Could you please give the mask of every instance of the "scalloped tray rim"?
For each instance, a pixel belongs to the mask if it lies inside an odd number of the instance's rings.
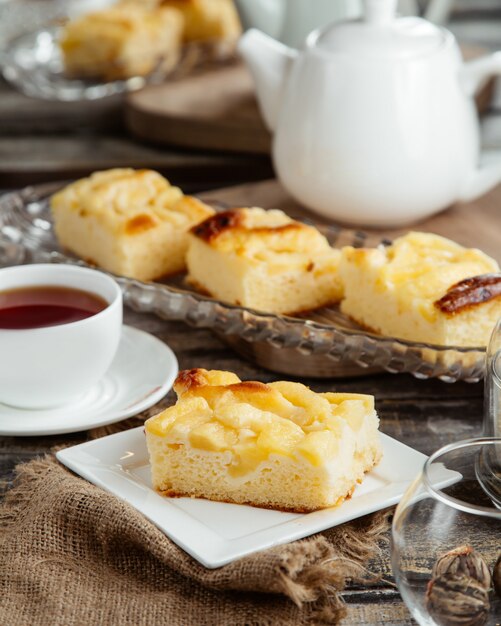
[[[485,354],[485,347],[444,346],[415,342],[378,335],[363,330],[344,328],[335,325],[304,318],[268,313],[236,305],[225,303],[213,298],[175,286],[152,282],[145,282],[105,272],[114,277],[123,289],[125,302],[136,310],[161,314],[153,305],[149,308],[141,308],[136,305],[128,292],[130,288],[138,288],[142,291],[165,292],[185,300],[192,299],[197,303],[204,302],[211,304],[217,320],[218,308],[238,315],[244,327],[240,333],[227,332],[218,326],[217,330],[227,334],[236,334],[247,341],[261,341],[261,339],[241,334],[249,324],[242,319],[247,315],[251,315],[256,325],[262,323],[274,326],[284,326],[290,328],[340,334],[346,341],[367,340],[391,352],[403,351],[403,354],[393,355],[392,359],[405,357],[405,351],[430,350],[438,354],[455,353],[462,355]],[[0,228],[7,212],[20,204],[24,207],[33,202],[40,202],[69,181],[59,181],[30,186],[20,190],[6,193],[0,199],[0,208],[7,209],[4,213],[0,212]],[[44,262],[77,264],[90,267],[87,263],[55,250],[42,251],[26,242],[26,236],[19,241],[12,242],[22,247],[25,254],[45,255]],[[395,370],[423,377],[437,377],[450,382],[461,379],[474,381],[481,380],[482,374],[464,378],[458,373],[424,374],[405,368]],[[322,232],[331,233],[337,237],[343,233],[353,232],[353,236],[363,242],[368,235],[360,230],[352,231],[335,226],[320,226]],[[189,320],[188,316],[180,317],[170,316],[170,319],[180,319],[191,325],[210,328],[211,326],[198,320]],[[326,355],[333,360],[341,362],[347,355],[334,355],[327,351]],[[378,357],[374,357],[371,363],[359,362],[351,358],[346,359],[357,363],[363,367],[369,367]],[[382,368],[390,372],[396,371],[383,363]],[[274,337],[270,336],[263,339],[271,345]],[[433,366],[434,364],[423,360],[423,365]],[[34,240],[35,245],[43,242],[40,240]],[[36,258],[31,262],[41,262]],[[303,342],[309,339],[305,336]],[[22,214],[23,218],[30,217]],[[315,353],[314,347],[311,352]]]

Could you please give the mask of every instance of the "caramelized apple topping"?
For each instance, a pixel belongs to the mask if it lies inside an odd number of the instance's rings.
[[[217,237],[226,230],[240,225],[243,216],[237,211],[230,211],[232,210],[218,213],[210,217],[191,229],[191,232],[199,238],[209,242]]]
[[[465,279],[451,286],[443,297],[434,302],[434,306],[444,313],[452,315],[475,305],[484,303],[497,297],[501,296],[501,273],[485,274]]]

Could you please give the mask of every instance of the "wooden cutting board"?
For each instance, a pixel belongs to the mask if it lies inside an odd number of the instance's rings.
[[[172,144],[192,148],[269,154],[271,137],[261,118],[255,97],[252,79],[246,68],[239,63],[160,85],[152,86],[129,95],[126,104],[126,123],[132,134],[139,138],[161,144]]]
[[[265,154],[270,152],[271,138],[261,118],[255,97],[252,78],[243,64],[237,63],[175,80],[159,85],[150,86],[128,95],[126,103],[126,123],[130,132],[137,138],[162,145],[175,145],[189,148]],[[487,108],[492,97],[494,81],[490,80],[477,93],[477,106],[482,113]],[[463,47],[463,54],[468,60],[486,52],[479,48]]]

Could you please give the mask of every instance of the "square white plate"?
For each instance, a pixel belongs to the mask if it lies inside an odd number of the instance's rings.
[[[383,459],[355,490],[353,497],[339,506],[306,514],[297,514],[192,498],[167,498],[156,493],[151,486],[149,461],[143,428],[139,427],[59,451],[56,455],[60,462],[86,479],[123,499],[141,512],[178,545],[208,568],[216,568],[254,552],[302,538],[375,511],[396,504],[422,467],[426,456],[381,433]],[[460,475],[442,467],[437,467],[433,483],[438,487],[444,487],[454,483]]]

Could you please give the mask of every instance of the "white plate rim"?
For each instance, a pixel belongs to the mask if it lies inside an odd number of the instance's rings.
[[[211,569],[217,568],[261,550],[300,539],[398,503],[408,486],[422,467],[428,456],[382,433],[381,440],[387,457],[389,450],[397,451],[406,458],[407,465],[413,467],[413,474],[406,479],[397,478],[389,485],[366,494],[346,501],[341,506],[306,514],[277,513],[288,516],[284,521],[241,537],[226,540],[176,505],[179,501],[194,502],[211,502],[200,499],[178,498],[167,498],[159,494],[121,465],[122,457],[116,456],[105,462],[97,454],[101,447],[110,455],[111,443],[116,444],[117,450],[126,451],[130,458],[133,449],[144,442],[143,455],[148,456],[144,436],[144,428],[140,427],[58,451],[55,456],[64,465],[87,480],[131,504],[174,542],[205,567]],[[444,469],[438,473],[434,484],[440,488],[451,485],[460,478],[459,473]],[[244,507],[250,511],[270,511],[243,505],[216,503],[228,507]],[[396,467],[394,475],[398,477],[403,468]]]
[[[179,366],[175,353],[167,344],[150,333],[125,324],[121,327],[123,333],[133,337],[133,341],[142,340],[152,341],[162,351],[169,365],[166,371],[167,375],[164,382],[155,388],[153,392],[124,409],[120,411],[116,410],[110,414],[106,413],[106,407],[102,407],[99,411],[103,418],[93,420],[89,417],[81,422],[73,422],[67,426],[21,430],[14,428],[8,428],[0,424],[0,436],[16,436],[20,437],[45,436],[74,433],[109,425],[123,420],[138,414],[154,405],[164,397],[171,388],[179,371]],[[6,404],[1,407],[9,409]],[[66,408],[71,409],[71,404]],[[18,413],[21,409],[15,409]]]

